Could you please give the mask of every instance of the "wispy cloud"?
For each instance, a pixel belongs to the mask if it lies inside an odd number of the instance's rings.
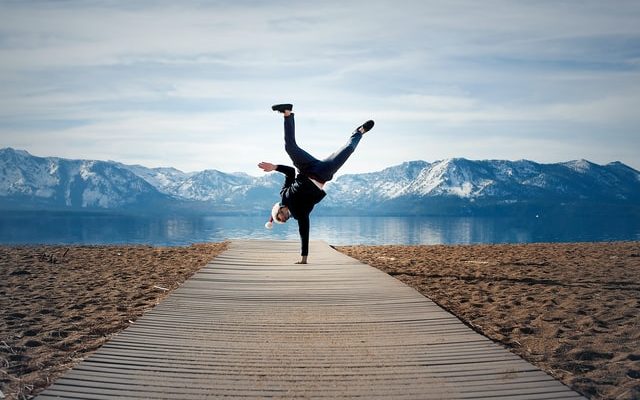
[[[367,171],[410,159],[437,159],[453,156],[473,158],[527,158],[547,162],[586,157],[598,162],[621,160],[640,169],[637,158],[640,94],[640,4],[630,1],[542,2],[494,1],[434,1],[278,2],[103,2],[0,2],[0,146],[21,147],[40,155],[110,159],[149,165],[171,165],[187,170],[209,168],[256,173],[256,161],[286,162],[281,141],[281,121],[270,113],[269,105],[280,100],[296,102],[301,140],[318,157],[332,152],[363,119],[376,118],[377,127],[342,171]]]

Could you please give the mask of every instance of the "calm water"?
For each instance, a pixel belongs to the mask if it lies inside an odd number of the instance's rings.
[[[640,223],[637,219],[549,218],[512,219],[508,218],[444,217],[312,217],[311,239],[320,239],[335,245],[360,244],[453,244],[554,242],[640,240]],[[296,222],[275,226],[273,230],[264,229],[265,219],[260,217],[143,217],[108,215],[26,213],[0,214],[0,244],[117,244],[184,245],[201,242],[217,242],[229,239],[298,239]]]

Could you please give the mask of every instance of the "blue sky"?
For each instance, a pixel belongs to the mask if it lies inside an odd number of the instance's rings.
[[[274,102],[294,102],[299,144],[321,159],[340,146],[355,127],[370,118],[377,122],[341,173],[374,171],[409,160],[433,161],[453,157],[476,159],[529,159],[539,162],[556,162],[584,158],[601,164],[618,160],[640,170],[640,2],[636,1],[250,1],[0,1],[0,147],[22,148],[36,155],[111,160],[148,166],[173,166],[185,171],[212,169],[260,174],[257,162],[288,163],[282,140],[282,119],[269,109]]]

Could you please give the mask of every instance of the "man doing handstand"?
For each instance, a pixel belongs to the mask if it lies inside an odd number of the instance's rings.
[[[368,132],[374,125],[374,121],[369,120],[355,130],[351,135],[347,143],[326,159],[318,160],[297,145],[295,138],[295,132],[294,115],[292,111],[292,104],[276,104],[271,109],[284,114],[285,149],[298,171],[297,176],[295,168],[284,165],[278,165],[266,162],[260,162],[257,166],[266,172],[277,171],[286,175],[285,182],[280,192],[281,200],[273,206],[270,220],[266,226],[271,229],[273,222],[284,223],[291,217],[298,221],[299,231],[301,242],[301,260],[295,264],[307,264],[310,224],[309,216],[315,205],[321,201],[326,195],[324,188],[325,183],[331,180],[340,167],[344,164],[356,148],[364,133]]]

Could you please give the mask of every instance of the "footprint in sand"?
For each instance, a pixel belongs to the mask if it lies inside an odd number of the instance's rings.
[[[24,362],[29,360],[29,357],[25,355],[21,354],[12,354],[7,358],[12,362]]]
[[[569,352],[570,356],[577,360],[584,361],[607,360],[611,359],[615,356],[611,353],[607,352],[600,352],[592,350],[581,350],[574,352]]]
[[[83,317],[81,316],[75,315],[77,316],[73,316],[64,320],[63,322],[67,323],[71,323],[76,322],[83,320]]]
[[[534,334],[536,332],[535,328],[528,326],[522,326],[524,327],[519,327],[518,330],[521,334],[528,335]]]
[[[19,320],[24,318],[28,315],[26,314],[17,312],[15,313],[11,313],[4,317],[5,320],[8,321]]]
[[[36,340],[28,340],[24,345],[24,346],[32,348],[35,347],[39,347],[43,345],[44,344],[40,341]]]
[[[503,327],[499,330],[502,334],[506,335],[510,334],[516,328],[512,327]]]

